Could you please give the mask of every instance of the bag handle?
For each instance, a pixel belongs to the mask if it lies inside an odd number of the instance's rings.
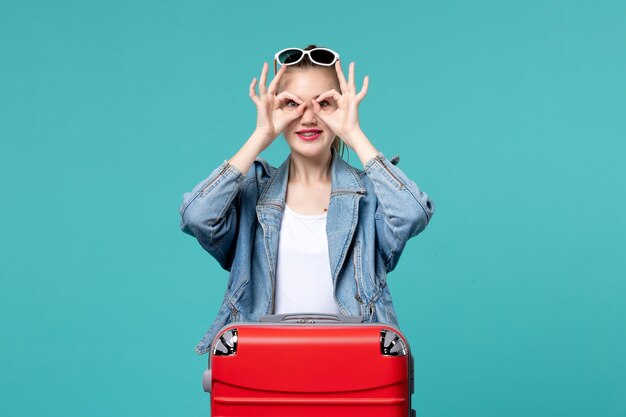
[[[294,322],[304,324],[314,324],[319,322],[328,323],[359,323],[363,322],[363,316],[355,316],[334,314],[318,313],[288,313],[286,314],[282,314],[264,315],[259,318],[259,322],[279,323],[286,322]]]

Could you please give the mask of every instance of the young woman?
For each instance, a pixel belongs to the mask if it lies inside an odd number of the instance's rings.
[[[207,352],[217,331],[227,323],[235,321],[257,321],[261,315],[296,312],[313,312],[362,316],[366,322],[383,322],[399,326],[386,279],[387,274],[394,269],[407,241],[425,228],[434,213],[434,203],[417,185],[375,148],[359,126],[358,106],[369,88],[367,75],[360,91],[356,90],[353,61],[349,66],[349,75],[347,81],[341,68],[338,54],[331,50],[310,45],[304,49],[288,48],[277,53],[274,61],[282,66],[266,89],[268,65],[264,63],[256,95],[256,77],[250,83],[250,96],[257,108],[256,130],[230,160],[225,161],[191,191],[185,194],[180,209],[182,230],[196,238],[230,275],[221,307],[211,327],[195,348],[200,355]],[[257,156],[282,133],[292,152],[277,169]],[[346,145],[356,153],[363,166],[361,171],[342,160],[339,152]]]

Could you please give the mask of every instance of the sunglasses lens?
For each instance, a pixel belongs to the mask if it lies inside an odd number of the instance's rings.
[[[288,65],[297,61],[302,57],[303,52],[299,50],[295,49],[288,49],[279,54],[278,59],[279,63],[282,65]]]
[[[310,55],[313,61],[318,64],[323,65],[331,65],[335,59],[335,55],[331,52],[326,50],[320,49],[315,49],[311,51]]]

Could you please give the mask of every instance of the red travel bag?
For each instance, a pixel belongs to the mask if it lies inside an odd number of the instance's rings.
[[[238,322],[229,324],[220,330],[213,342],[209,358],[209,370],[204,373],[203,384],[205,390],[211,392],[211,416],[216,417],[252,416],[259,417],[312,417],[317,416],[410,417],[415,415],[411,407],[411,395],[413,391],[413,363],[407,340],[396,327],[380,323],[363,323],[360,316],[341,316],[309,313],[262,316],[260,323]]]

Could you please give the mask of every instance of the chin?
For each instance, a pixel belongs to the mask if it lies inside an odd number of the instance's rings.
[[[292,153],[296,153],[307,158],[316,158],[325,155],[330,152],[330,147],[324,147],[326,148],[321,148],[313,150],[314,149],[307,149],[303,151],[294,149],[292,147]]]
[[[290,149],[292,153],[296,153],[303,156],[312,158],[324,155],[329,152],[331,152],[332,143],[327,140],[320,140],[321,138],[311,142],[306,142],[295,135],[291,140],[287,141]]]

